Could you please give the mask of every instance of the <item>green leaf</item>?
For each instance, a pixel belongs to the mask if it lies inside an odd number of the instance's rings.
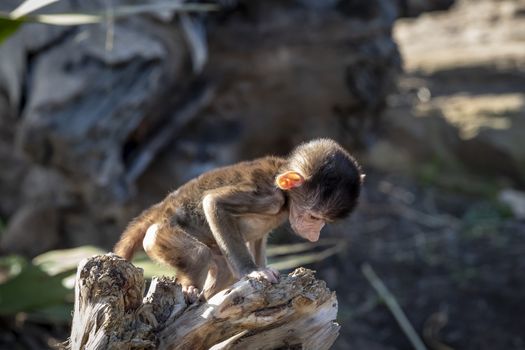
[[[316,248],[323,247],[327,247],[339,245],[346,245],[346,242],[344,240],[335,238],[337,239],[323,239],[316,242],[305,242],[289,244],[283,244],[275,245],[269,244],[266,251],[268,256],[272,257],[280,255],[288,255],[307,251],[311,251]]]
[[[72,295],[72,291],[63,286],[62,282],[65,276],[58,274],[54,276],[50,276],[39,267],[31,264],[24,259],[19,258],[12,260],[19,270],[16,275],[0,285],[0,315],[9,315],[24,311],[30,311],[57,305],[64,304],[68,296]]]
[[[4,283],[10,279],[20,274],[23,268],[28,263],[23,257],[15,255],[5,256],[0,258],[0,284]]]
[[[98,11],[75,12],[69,13],[41,14],[31,15],[30,13],[53,2],[49,0],[42,1],[28,0],[26,6],[17,8],[16,10],[10,13],[0,12],[0,19],[6,23],[6,28],[11,28],[16,23],[19,25],[24,22],[31,22],[55,25],[77,25],[97,23],[105,21],[110,18],[122,18],[136,15],[162,11],[191,12],[207,12],[217,10],[219,6],[212,4],[188,3],[183,3],[169,2],[115,7]]]
[[[46,24],[62,26],[74,25],[91,24],[102,22],[105,18],[105,16],[93,14],[73,13],[64,13],[60,14],[47,14],[37,15],[30,17],[25,17],[26,21],[36,22]]]
[[[122,18],[140,14],[170,10],[180,12],[206,12],[218,10],[218,6],[213,4],[187,3],[164,2],[164,3],[145,4],[128,6],[119,6],[101,11],[70,13],[44,14],[30,15],[35,11],[60,0],[27,0],[10,13],[0,12],[0,44],[16,32],[22,24],[28,22],[62,26],[77,25],[100,23],[109,19]]]
[[[50,251],[33,258],[33,264],[39,267],[51,276],[53,276],[59,273],[64,275],[68,273],[73,277],[80,261],[98,255],[106,254],[106,251],[93,246],[82,246],[76,248]],[[154,276],[172,276],[176,273],[173,268],[156,263],[149,259],[145,253],[137,253],[133,261],[134,265],[144,270],[144,277],[150,279]],[[65,281],[66,286],[70,286],[69,280]]]
[[[16,32],[23,23],[23,21],[0,17],[0,44],[2,44],[5,40]]]
[[[11,18],[16,19],[26,15],[39,9],[46,6],[56,2],[60,0],[26,0],[10,13]]]
[[[44,253],[34,258],[33,263],[41,268],[50,275],[54,275],[66,272],[74,273],[75,272],[80,261],[98,255],[104,254],[107,252],[94,246],[82,246],[76,248],[60,250],[55,250]]]
[[[34,322],[40,323],[57,325],[58,324],[67,324],[71,321],[72,317],[73,303],[64,303],[42,308],[34,311],[27,314],[27,320]]]
[[[301,266],[310,264],[322,261],[326,259],[331,256],[336,254],[343,250],[344,246],[333,246],[335,247],[328,248],[320,252],[307,253],[290,255],[283,258],[275,259],[270,260],[269,266],[274,268],[278,270],[286,270],[296,268]]]
[[[143,253],[138,253],[131,263],[137,267],[142,268],[144,272],[144,276],[146,279],[150,279],[155,276],[173,276],[177,273],[173,268],[165,265],[161,265],[157,263],[152,261],[147,255]]]

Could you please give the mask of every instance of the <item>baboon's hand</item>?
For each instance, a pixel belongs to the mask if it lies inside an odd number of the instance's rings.
[[[275,269],[268,267],[266,268],[262,268],[258,270],[252,271],[248,276],[253,278],[257,278],[258,279],[263,278],[267,280],[272,283],[278,283],[280,275],[278,271]]]

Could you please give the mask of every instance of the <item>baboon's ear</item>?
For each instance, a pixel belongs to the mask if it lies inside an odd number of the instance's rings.
[[[280,174],[276,177],[276,183],[279,188],[283,190],[288,190],[297,187],[301,186],[304,182],[304,178],[300,173],[293,171],[287,171],[287,172]]]

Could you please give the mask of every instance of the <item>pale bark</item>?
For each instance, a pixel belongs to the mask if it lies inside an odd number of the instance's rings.
[[[71,336],[66,348],[73,349],[273,349],[279,348],[328,349],[337,338],[340,326],[335,322],[337,312],[336,294],[328,289],[323,281],[315,279],[313,271],[301,268],[287,275],[282,275],[279,283],[271,284],[265,280],[243,279],[204,302],[188,305],[180,286],[171,278],[154,278],[144,298],[145,282],[140,269],[112,254],[108,254],[83,261],[79,266],[76,279],[75,304]]]

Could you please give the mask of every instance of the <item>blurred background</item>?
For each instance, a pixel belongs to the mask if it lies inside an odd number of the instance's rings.
[[[319,244],[303,244],[286,226],[272,234],[271,262],[285,271],[301,265],[314,269],[338,295],[341,333],[333,349],[379,350],[412,348],[403,330],[361,270],[370,265],[406,314],[409,321],[429,349],[525,349],[525,254],[525,1],[521,0],[227,0],[193,5],[176,1],[94,0],[30,1],[20,8],[21,0],[2,0],[0,7],[0,319],[0,349],[46,349],[68,337],[72,303],[72,276],[80,258],[109,251],[130,219],[192,177],[215,167],[267,154],[286,155],[297,143],[317,137],[332,137],[357,156],[367,176],[359,207],[350,219],[325,228]],[[148,276],[166,271],[139,255],[137,262]]]

